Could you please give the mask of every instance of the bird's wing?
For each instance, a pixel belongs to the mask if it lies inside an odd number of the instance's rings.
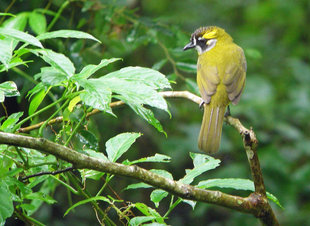
[[[222,81],[224,85],[225,85],[229,100],[234,104],[236,104],[239,102],[245,83],[247,65],[243,50],[239,47],[238,48],[234,48],[232,55],[233,60],[232,61],[227,67],[225,71],[225,74]]]
[[[199,89],[201,95],[204,102],[208,104],[210,103],[212,95],[215,94],[218,85],[220,81],[219,74],[218,70],[216,66],[202,66],[198,61],[197,70],[197,82]]]

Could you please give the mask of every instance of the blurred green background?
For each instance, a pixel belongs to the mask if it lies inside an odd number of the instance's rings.
[[[191,66],[195,64],[197,56],[195,51],[182,52],[182,48],[189,41],[190,33],[200,26],[216,25],[224,28],[245,51],[248,67],[246,86],[239,105],[231,107],[232,115],[238,117],[246,127],[253,127],[259,139],[259,156],[267,190],[277,196],[284,208],[283,210],[272,204],[281,225],[310,225],[310,167],[308,163],[310,156],[309,118],[310,114],[310,31],[309,27],[310,13],[310,2],[306,0],[295,1],[285,0],[271,0],[267,1],[249,0],[222,1],[208,0],[113,0],[93,0],[89,1],[71,1],[65,8],[52,30],[65,29],[74,29],[88,32],[103,42],[102,46],[83,40],[59,40],[48,43],[48,47],[64,53],[72,59],[78,71],[86,64],[98,64],[101,58],[121,57],[124,61],[111,65],[100,74],[129,65],[151,67],[158,69],[174,82],[173,89],[195,91],[195,71]],[[172,117],[160,111],[155,111],[169,137],[162,135],[127,108],[120,108],[113,110],[118,119],[104,114],[94,116],[89,124],[99,137],[102,149],[106,140],[120,132],[135,131],[145,134],[134,144],[132,151],[125,157],[131,159],[162,153],[172,157],[172,162],[166,165],[142,165],[146,168],[156,167],[169,170],[176,179],[183,177],[185,168],[193,168],[188,152],[198,152],[197,141],[202,114],[197,105],[183,99],[169,99],[168,102]],[[200,203],[193,212],[189,205],[181,204],[174,210],[167,222],[172,225],[208,225],[259,225],[258,221],[252,216],[221,207]],[[221,166],[200,178],[251,178],[250,171],[239,134],[233,129],[224,124],[220,152],[214,156],[222,161]],[[83,212],[83,207],[78,208],[76,214],[80,219],[62,216],[67,207],[65,191],[59,186],[55,194],[59,204],[52,206],[44,205],[34,216],[50,225],[64,225],[72,222],[78,225],[87,225],[91,222],[97,223],[92,212]],[[0,12],[7,11],[14,14],[41,9],[50,25],[52,18],[49,12],[57,12],[65,1],[59,0],[42,1],[30,0],[1,0]],[[16,82],[22,95],[18,98],[8,98],[6,103],[9,113],[20,111],[27,111],[28,106],[23,96],[34,85],[14,72],[1,73],[0,82],[11,80]],[[153,205],[149,200],[149,191],[134,192],[121,190],[133,181],[126,178],[118,178],[111,184],[124,200],[135,202],[141,201]],[[43,64],[40,60],[29,64],[28,68],[20,67],[24,72],[34,76]],[[234,194],[247,195],[248,193],[223,190]],[[89,188],[96,190],[98,184],[88,184]],[[164,202],[159,208],[165,209]]]

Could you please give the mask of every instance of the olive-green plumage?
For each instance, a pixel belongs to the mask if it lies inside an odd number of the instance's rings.
[[[231,101],[234,105],[239,102],[241,94],[245,84],[246,72],[246,62],[243,51],[239,46],[234,43],[232,39],[223,29],[213,26],[211,27],[205,27],[197,29],[192,35],[190,43],[184,47],[184,50],[195,47],[199,53],[197,65],[197,82],[201,96],[204,102],[204,114],[198,141],[198,145],[200,149],[208,153],[214,153],[218,151],[220,144],[223,121],[226,108]]]

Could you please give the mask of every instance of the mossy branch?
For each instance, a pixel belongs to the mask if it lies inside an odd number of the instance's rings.
[[[134,165],[130,166],[106,161],[85,155],[69,148],[42,138],[36,138],[13,134],[0,132],[0,143],[5,144],[35,149],[42,152],[53,155],[72,164],[76,169],[91,169],[112,174],[134,178],[158,188],[165,190],[182,198],[214,204],[226,207],[246,213],[252,214],[261,220],[264,225],[279,225],[274,213],[267,200],[265,187],[257,153],[257,140],[253,130],[245,128],[241,123],[239,119],[229,116],[224,119],[228,124],[232,126],[241,134],[248,159],[255,187],[255,192],[244,198],[227,194],[219,191],[207,190],[202,189],[175,181],[161,176]],[[201,104],[201,98],[187,91],[167,91],[160,94],[166,98],[174,98],[178,97],[188,99],[198,104]],[[40,127],[40,123],[29,127],[21,128],[18,132],[26,132]],[[49,124],[61,122],[63,118],[59,117],[50,121]],[[111,103],[111,107],[116,107],[125,103],[119,101]],[[88,117],[99,112],[98,110],[94,110],[87,115]]]

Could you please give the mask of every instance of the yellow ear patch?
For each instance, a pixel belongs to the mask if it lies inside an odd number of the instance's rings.
[[[212,39],[216,37],[217,37],[217,30],[212,30],[208,32],[208,30],[203,36],[203,38],[208,39]]]

